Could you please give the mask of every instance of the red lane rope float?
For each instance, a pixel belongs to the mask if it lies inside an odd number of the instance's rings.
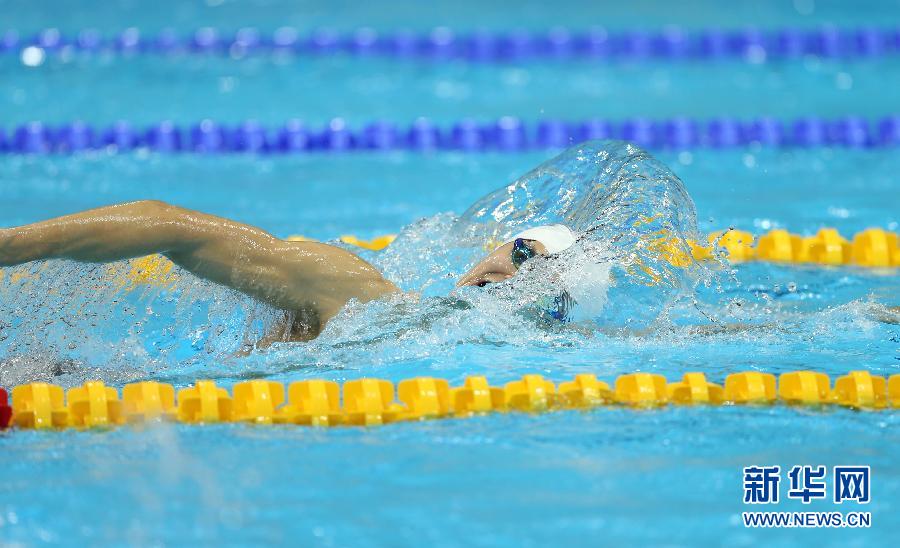
[[[6,428],[9,424],[12,416],[12,409],[9,405],[8,399],[8,395],[5,389],[0,388],[0,429]]]

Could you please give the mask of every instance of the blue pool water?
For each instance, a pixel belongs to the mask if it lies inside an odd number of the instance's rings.
[[[51,544],[287,544],[336,546],[401,545],[680,545],[887,545],[900,531],[895,515],[900,505],[900,418],[893,412],[722,407],[644,412],[611,408],[540,415],[503,415],[362,429],[174,425],[103,432],[0,432],[0,546]],[[900,305],[898,271],[748,264],[717,272],[708,287],[696,288],[704,312],[726,323],[752,323],[751,330],[699,336],[683,324],[702,323],[690,307],[677,307],[642,334],[545,330],[497,320],[484,310],[456,311],[433,321],[375,324],[372,309],[352,309],[318,340],[236,357],[233,351],[257,332],[270,313],[243,297],[184,275],[176,292],[144,287],[124,293],[104,266],[47,263],[17,268],[27,281],[0,280],[0,387],[41,379],[68,387],[96,377],[116,386],[147,378],[183,386],[203,377],[227,386],[250,377],[276,380],[441,377],[455,384],[476,373],[498,385],[535,371],[557,382],[588,371],[607,381],[640,369],[676,379],[688,371],[703,371],[716,383],[732,372],[810,369],[836,376],[861,368],[886,376],[900,372],[898,316],[887,307]],[[295,116],[318,124],[339,115],[360,124],[379,117],[405,124],[421,115],[440,121],[513,115],[528,119],[547,117],[888,115],[897,109],[889,93],[900,77],[900,57],[822,61],[608,64],[534,61],[496,66],[354,58],[49,58],[39,67],[24,67],[15,56],[0,57],[0,126],[38,119],[52,124],[81,118],[92,123],[258,119],[273,124]],[[423,234],[557,153],[371,153],[280,157],[161,155],[139,152],[119,155],[95,152],[72,156],[0,156],[0,226],[13,226],[116,201],[158,199],[255,224],[280,237],[299,234],[325,240],[350,232],[364,238],[386,233]],[[663,151],[654,155],[678,174],[695,204],[700,233],[732,226],[759,233],[779,226],[804,235],[830,225],[848,236],[871,225],[897,231],[900,160],[895,150],[748,149]],[[109,33],[134,24],[144,29],[259,26],[412,28],[508,29],[511,7],[448,3],[423,16],[407,2],[389,10],[350,3],[222,2],[188,4],[119,2],[92,11],[74,6],[63,22],[56,8],[0,2],[9,26],[28,33],[50,25],[74,31],[91,25]],[[752,530],[742,527],[742,468],[753,464],[866,464],[872,466],[871,530]],[[554,13],[540,2],[515,7],[516,27],[605,25],[611,28],[655,28],[674,22],[689,28],[836,24],[881,24],[896,16],[897,4],[821,2],[755,2],[753,8],[692,1],[677,11],[648,2],[603,6],[570,4]],[[414,272],[428,261],[365,254],[390,273]],[[830,501],[784,502],[776,510],[835,510]],[[436,288],[449,282],[440,272],[424,275]]]

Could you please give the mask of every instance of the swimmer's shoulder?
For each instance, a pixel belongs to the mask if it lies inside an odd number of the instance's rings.
[[[345,249],[324,243],[307,241],[285,241],[282,253],[295,270],[295,279],[300,291],[307,294],[307,299],[319,313],[323,325],[351,299],[368,302],[400,291],[395,284],[383,276],[379,270],[357,255]]]

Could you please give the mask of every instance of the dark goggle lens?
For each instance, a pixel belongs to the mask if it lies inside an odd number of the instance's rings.
[[[511,253],[511,259],[514,266],[518,269],[527,260],[535,256],[536,252],[526,244],[524,239],[518,237],[514,242],[514,246]]]

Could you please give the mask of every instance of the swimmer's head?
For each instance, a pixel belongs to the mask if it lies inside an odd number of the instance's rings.
[[[457,283],[457,287],[466,286],[478,286],[482,287],[490,283],[495,283],[505,281],[515,275],[522,263],[532,257],[539,255],[549,255],[561,252],[573,245],[576,240],[575,234],[567,227],[558,224],[537,227],[526,230],[517,234],[509,241],[500,246],[469,270]]]

